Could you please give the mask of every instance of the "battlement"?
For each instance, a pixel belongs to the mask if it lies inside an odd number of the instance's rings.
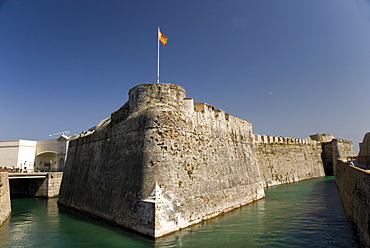
[[[310,138],[303,139],[286,137],[278,136],[262,135],[254,134],[254,143],[263,143],[267,144],[270,143],[289,144],[297,144],[312,145],[316,145],[320,142],[315,141]]]

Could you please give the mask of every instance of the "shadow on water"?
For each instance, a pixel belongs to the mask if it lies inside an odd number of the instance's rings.
[[[70,209],[58,205],[56,198],[49,199],[41,198],[20,198],[12,200],[13,211],[11,217],[7,221],[0,229],[0,247],[36,247],[40,248],[47,247],[142,247],[154,247],[154,241],[146,238],[134,233],[128,232],[103,221],[85,215]]]
[[[77,246],[74,247],[154,247],[154,241],[136,233],[128,231],[106,222],[81,213],[58,204],[59,214],[62,221],[61,225],[67,227],[63,231],[71,238],[70,243]]]
[[[154,241],[111,225],[107,223],[57,205],[57,199],[29,198],[12,200],[13,210],[12,216],[0,229],[0,247],[131,247],[290,247],[359,247],[354,231],[345,217],[341,202],[332,176],[270,188],[266,190],[266,198],[230,212],[218,217],[193,226]]]

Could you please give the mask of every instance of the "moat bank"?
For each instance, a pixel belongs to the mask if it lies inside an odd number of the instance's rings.
[[[112,226],[106,223],[75,212],[57,205],[55,199],[34,198],[18,199],[12,199],[13,213],[0,229],[0,247],[133,247],[253,247],[359,247],[354,231],[346,218],[332,177],[324,177],[266,189],[266,198],[250,204],[213,219],[201,223],[154,241]]]
[[[354,225],[357,230],[358,235],[361,241],[366,247],[370,247],[370,196],[369,192],[370,188],[370,175],[369,171],[364,170],[355,166],[349,164],[345,162],[340,161],[336,170],[336,176],[335,181],[338,187],[339,192],[342,200],[345,211],[350,222]]]
[[[4,221],[8,218],[11,212],[11,205],[9,187],[8,173],[6,172],[0,172],[0,227]]]

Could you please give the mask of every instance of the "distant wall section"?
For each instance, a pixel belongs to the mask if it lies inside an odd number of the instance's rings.
[[[310,139],[302,139],[273,136],[263,135],[254,135],[254,148],[265,187],[273,186],[324,176],[325,174],[321,156],[322,151],[320,143]]]
[[[344,158],[355,155],[352,141],[337,139],[331,134],[315,134],[305,139],[291,138],[278,136],[260,135],[254,135],[254,148],[258,161],[262,177],[264,180],[264,186],[267,187],[304,180],[317,177],[333,175],[337,164],[338,158]]]
[[[343,158],[352,157],[356,156],[353,145],[352,141],[345,140],[336,138],[331,134],[316,134],[314,135],[310,135],[311,139],[321,143],[322,149],[322,159],[324,167],[325,173],[328,177],[329,176],[335,175],[336,167],[338,162],[338,158]]]

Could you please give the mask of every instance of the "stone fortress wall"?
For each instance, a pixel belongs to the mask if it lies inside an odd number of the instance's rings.
[[[11,212],[11,208],[10,193],[8,176],[8,172],[0,172],[0,227],[6,219],[10,216]]]
[[[153,237],[158,237],[199,222],[253,201],[264,197],[264,191],[256,158],[252,146],[252,123],[228,114],[207,104],[194,104],[191,99],[185,99],[185,90],[178,85],[162,84],[144,84],[132,88],[129,93],[129,101],[120,109],[112,114],[111,118],[101,123],[84,136],[70,142],[68,158],[59,196],[59,203],[96,216],[125,227]]]
[[[334,175],[333,168],[336,166],[338,158],[344,158],[348,156],[355,156],[355,152],[351,141],[341,139],[337,139],[331,134],[314,134],[304,139],[264,135],[254,135],[254,150],[256,154],[264,184],[264,187],[274,186],[328,175]]]
[[[253,135],[252,124],[246,120],[236,117],[205,103],[194,103],[193,99],[186,97],[184,89],[177,85],[162,83],[160,84],[144,84],[136,86],[129,91],[129,101],[106,119],[75,140],[70,141],[68,158],[59,196],[59,203],[67,206],[152,237],[159,237],[259,199],[264,197],[264,187],[322,176],[324,172],[321,160],[322,152],[321,147],[322,143],[309,139],[304,140],[260,135]]]
[[[335,180],[342,202],[346,215],[349,220],[357,230],[357,234],[364,247],[370,247],[370,177],[370,172],[347,163],[345,160],[338,160],[338,165],[336,169],[336,173]]]
[[[364,247],[370,247],[370,171],[367,169],[369,165],[370,147],[370,133],[366,133],[362,143],[360,143],[360,149],[358,158],[355,162],[356,166],[351,163],[353,159],[338,159],[335,170],[335,180],[343,205],[347,217],[356,229],[359,238]]]
[[[364,136],[362,143],[359,144],[360,148],[358,156],[358,163],[359,163],[368,167],[369,169],[370,167],[370,133],[366,133]]]
[[[264,186],[267,187],[304,180],[317,177],[325,176],[324,168],[321,156],[321,143],[311,139],[302,139],[281,137],[262,135],[255,135],[254,149],[258,160],[260,170],[263,178]]]

